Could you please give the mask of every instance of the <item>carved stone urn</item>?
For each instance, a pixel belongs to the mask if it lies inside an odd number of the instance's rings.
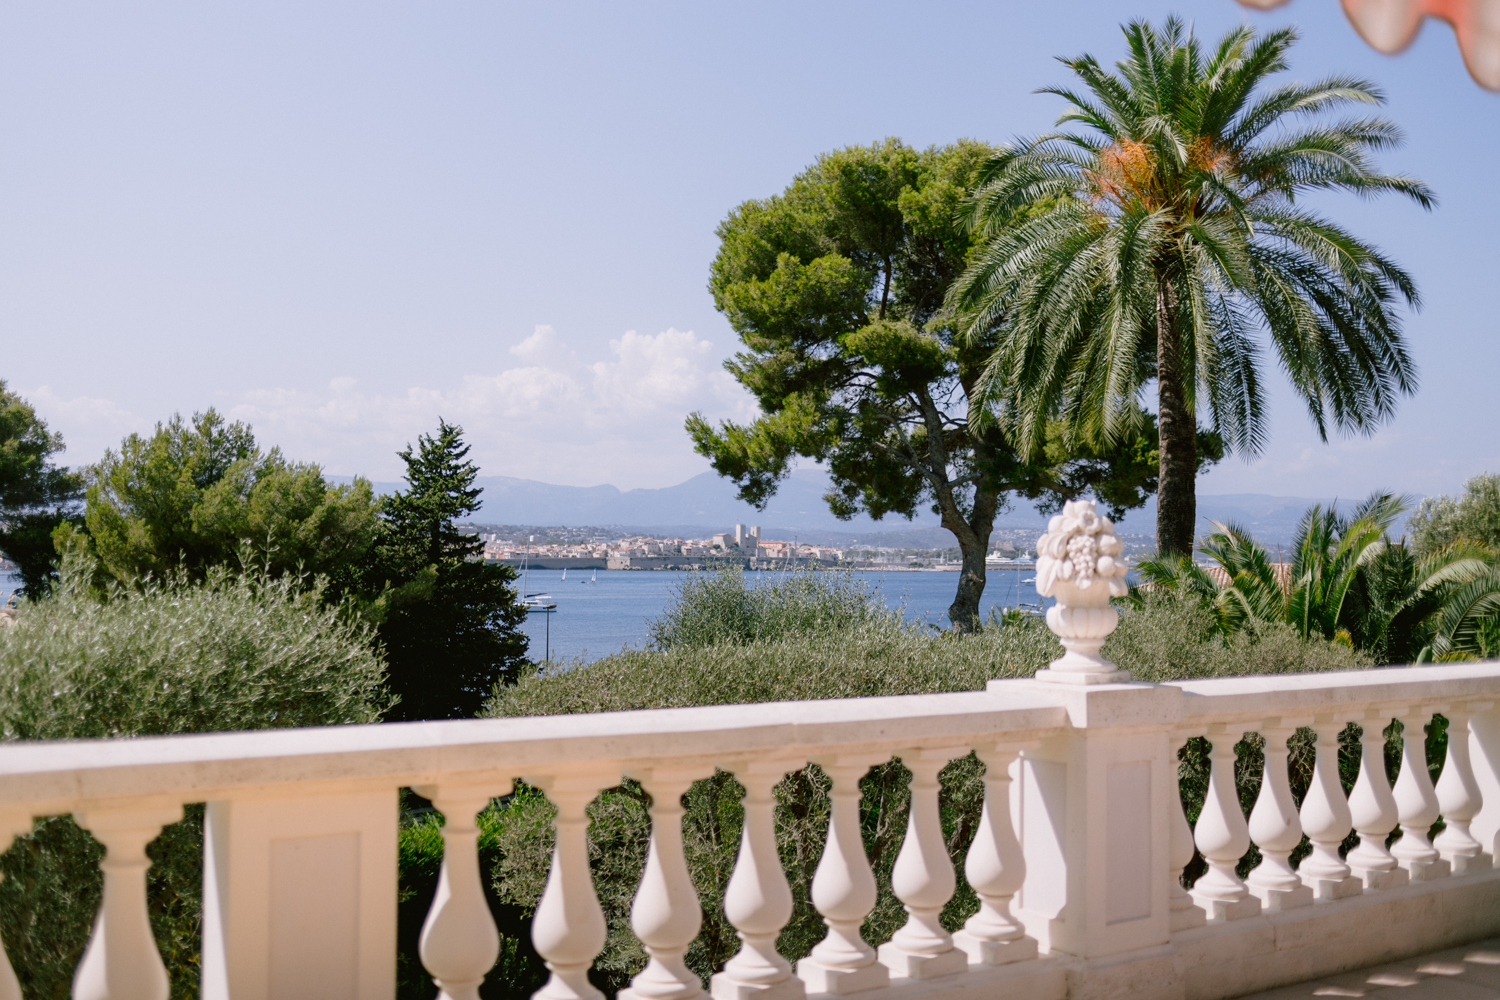
[[[1124,577],[1129,569],[1122,557],[1123,547],[1109,519],[1098,514],[1095,500],[1067,501],[1062,512],[1050,519],[1048,531],[1038,540],[1037,591],[1040,596],[1057,598],[1046,614],[1046,622],[1064,646],[1066,654],[1035,675],[1041,681],[1083,684],[1128,682],[1130,674],[1100,656],[1099,649],[1118,624],[1118,614],[1109,600],[1129,592]]]

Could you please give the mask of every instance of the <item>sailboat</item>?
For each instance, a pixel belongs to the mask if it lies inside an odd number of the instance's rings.
[[[591,580],[579,581],[584,584],[597,584],[597,568],[592,569],[592,576]]]
[[[566,577],[567,569],[565,566],[562,571],[561,582],[566,582]]]

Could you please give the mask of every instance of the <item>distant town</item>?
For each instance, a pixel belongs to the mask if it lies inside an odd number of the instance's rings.
[[[483,539],[485,560],[540,569],[674,570],[740,565],[747,569],[779,569],[816,566],[899,571],[956,570],[962,567],[958,547],[901,547],[854,543],[834,545],[764,537],[760,526],[737,524],[732,529],[695,538],[615,531],[608,528],[466,524],[461,528]],[[1040,533],[1036,528],[995,529],[985,563],[994,569],[1032,562],[1035,556],[1034,544]],[[1148,549],[1152,542],[1147,536],[1125,536],[1127,553]]]

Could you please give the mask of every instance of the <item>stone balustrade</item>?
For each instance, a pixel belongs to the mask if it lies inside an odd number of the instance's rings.
[[[632,777],[651,795],[649,860],[629,917],[649,960],[622,995],[638,1000],[800,1000],[811,994],[861,994],[871,1000],[1138,997],[1202,1000],[1239,995],[1500,933],[1500,873],[1493,867],[1500,812],[1500,664],[1463,664],[1154,684],[1130,683],[1101,661],[1102,682],[1063,679],[994,681],[983,692],[511,719],[0,746],[0,822],[13,838],[37,817],[71,813],[105,848],[103,902],[73,987],[80,1000],[166,1000],[169,985],[146,918],[146,845],[190,803],[206,803],[202,994],[211,1000],[389,1000],[393,994],[399,789],[416,788],[444,815],[445,858],[419,951],[443,998],[473,1000],[500,947],[477,864],[476,814],[523,779],[556,804],[554,856],[531,934],[552,975],[538,995],[553,1000],[599,998],[587,975],[607,933],[590,874],[586,808],[599,792]],[[743,946],[706,984],[683,961],[703,916],[683,855],[681,794],[718,767],[745,787],[741,848],[722,906]],[[829,828],[809,900],[826,921],[826,937],[806,956],[781,956],[775,943],[795,904],[777,852],[773,790],[782,777],[813,762],[831,779]],[[861,936],[878,891],[860,832],[860,779],[871,767],[896,757],[911,771],[911,808],[890,884],[908,917],[886,943]],[[982,819],[960,868],[980,903],[961,928],[938,919],[958,883],[941,825],[939,770],[973,751],[987,768]],[[1207,797],[1190,828],[1179,790],[1179,748],[1198,736],[1211,743]],[[1264,738],[1264,769],[1248,818],[1237,779],[1236,745],[1253,732]],[[1288,743],[1300,729],[1315,734],[1313,768],[1299,809],[1288,773]],[[1439,714],[1448,724],[1447,752],[1433,783],[1423,730]],[[1405,747],[1394,784],[1387,779],[1384,732],[1400,724]],[[1339,774],[1340,734],[1353,724],[1361,734],[1341,744],[1357,781],[1347,797]],[[1180,882],[1197,849],[1207,867],[1188,892]],[[0,966],[0,1000],[15,996],[13,976]]]

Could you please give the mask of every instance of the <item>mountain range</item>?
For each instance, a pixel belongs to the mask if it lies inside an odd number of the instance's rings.
[[[806,541],[825,544],[849,543],[856,538],[882,545],[920,547],[952,544],[951,536],[939,526],[938,517],[926,510],[909,522],[896,516],[878,522],[863,516],[845,522],[833,517],[822,498],[829,485],[826,475],[819,469],[801,469],[783,481],[764,512],[737,500],[734,486],[712,472],[704,472],[672,487],[623,491],[611,485],[576,487],[502,476],[478,476],[475,484],[483,489],[481,509],[473,517],[474,522],[504,525],[599,526],[687,536],[727,530],[737,523],[762,525],[767,537],[787,537],[796,532]],[[1198,495],[1199,533],[1212,531],[1211,521],[1239,523],[1268,546],[1291,543],[1299,520],[1310,506],[1330,503],[1325,499],[1247,494]],[[996,528],[1045,529],[1047,517],[1022,498],[996,519]],[[1153,497],[1143,508],[1129,512],[1117,527],[1123,533],[1154,535],[1155,505]],[[399,492],[405,484],[376,482],[377,493]],[[878,533],[884,536],[877,542],[868,536]],[[346,483],[350,477],[328,477]]]

